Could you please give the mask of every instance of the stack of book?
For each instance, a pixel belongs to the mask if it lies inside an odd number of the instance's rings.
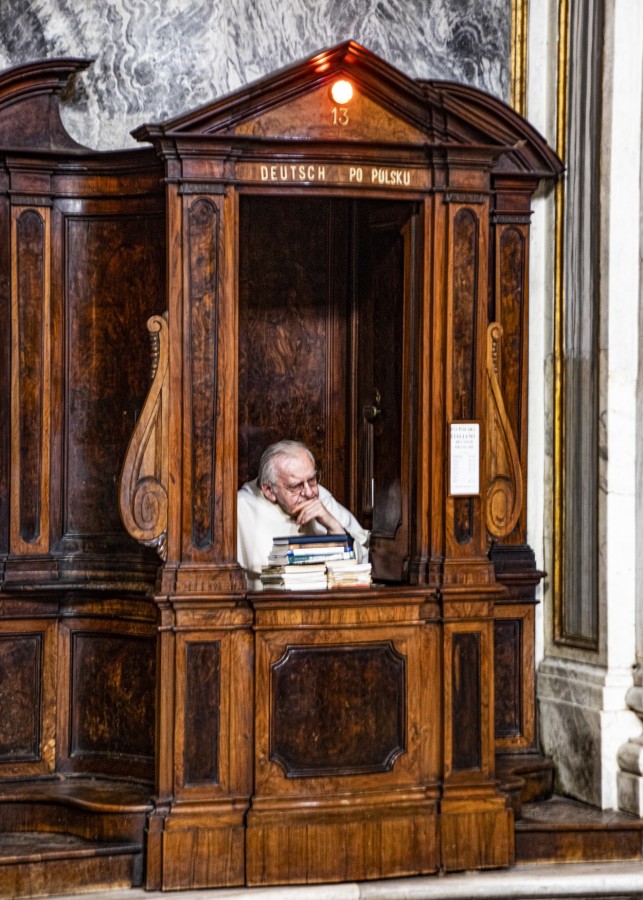
[[[328,589],[363,587],[370,587],[372,579],[370,563],[359,563],[355,560],[328,562],[326,566],[327,578],[327,585]]]
[[[348,534],[328,534],[324,535],[299,535],[274,538],[268,564],[262,568],[261,581],[266,590],[324,590],[329,588],[369,586],[371,582],[371,564],[358,564],[353,550],[353,540]]]
[[[300,566],[267,566],[262,569],[261,582],[266,590],[289,590],[293,591],[316,590],[325,590],[327,586],[326,565],[322,564],[304,564]]]
[[[341,560],[355,560],[352,537],[346,534],[326,534],[324,535],[299,535],[274,538],[272,550],[268,558],[269,566],[302,565]]]

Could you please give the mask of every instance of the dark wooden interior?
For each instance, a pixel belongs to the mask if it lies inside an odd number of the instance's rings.
[[[412,367],[420,269],[417,249],[421,233],[419,205],[403,201],[244,195],[240,201],[239,251],[239,485],[255,477],[262,450],[285,434],[305,442],[316,456],[325,486],[372,531],[372,560],[376,578],[390,582],[408,582],[410,528],[407,497],[410,490],[409,429],[417,402],[408,374]]]
[[[538,752],[534,691],[534,605],[541,574],[526,543],[528,250],[531,196],[541,181],[558,177],[562,164],[529,125],[502,103],[469,87],[411,80],[351,41],[180,118],[138,128],[139,150],[99,154],[76,145],[60,123],[59,93],[90,61],[73,59],[36,63],[0,74],[0,317],[0,656],[0,894],[12,897],[138,884],[163,889],[355,880],[508,866],[523,859],[574,858],[572,833],[583,835],[584,858],[640,858],[640,832],[631,822],[578,819],[566,830],[535,802],[551,796],[551,766]],[[318,458],[323,481],[372,531],[373,589],[308,594],[248,593],[236,556],[236,490],[253,475],[265,445],[284,435],[305,440]],[[451,427],[465,422],[480,428],[479,490],[451,493]],[[333,108],[328,87],[340,75],[352,81],[356,95],[347,109]]]

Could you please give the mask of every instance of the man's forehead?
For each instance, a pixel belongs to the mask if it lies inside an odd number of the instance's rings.
[[[281,457],[276,460],[276,468],[279,475],[286,478],[293,477],[301,479],[311,476],[313,469],[313,465],[308,455],[305,451],[301,451],[297,456],[285,456]]]

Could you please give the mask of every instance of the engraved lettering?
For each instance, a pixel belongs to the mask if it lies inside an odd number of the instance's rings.
[[[324,166],[319,166],[318,169],[318,180],[321,181],[325,180],[326,176],[326,171]]]
[[[360,167],[351,167],[349,171],[349,181],[355,181],[361,183],[363,179],[363,169]]]
[[[268,180],[268,167],[265,165],[261,165],[260,170],[260,172],[261,180],[264,181]]]

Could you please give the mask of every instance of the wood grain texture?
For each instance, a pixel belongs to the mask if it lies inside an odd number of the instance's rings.
[[[12,552],[28,554],[46,553],[49,548],[50,437],[51,433],[50,406],[51,381],[50,368],[51,338],[50,302],[51,298],[50,271],[50,211],[46,208],[15,207],[12,211],[12,358],[11,461],[15,476],[11,481]]]
[[[65,434],[66,454],[65,478],[66,498],[63,537],[68,544],[102,538],[114,543],[123,532],[114,487],[149,379],[150,366],[145,323],[154,311],[162,312],[162,250],[156,236],[162,223],[156,216],[99,216],[69,217],[66,228],[67,278],[67,334]],[[128,366],[122,365],[122,357],[115,349],[128,350]]]
[[[94,772],[98,774],[150,778],[153,770],[154,746],[156,644],[153,624],[78,618],[65,621],[59,632],[59,655],[65,666],[58,680],[58,711],[57,766],[60,771],[75,772]]]
[[[253,600],[257,619],[257,698],[255,746],[255,790],[248,818],[248,884],[313,882],[377,878],[385,871],[406,874],[435,871],[438,861],[436,804],[434,790],[439,738],[435,731],[420,729],[423,716],[439,702],[435,689],[437,654],[431,630],[416,628],[425,595],[407,589],[399,604],[393,591],[347,592],[294,604],[276,594],[257,595]],[[282,672],[294,683],[289,691],[282,690]],[[290,761],[283,751],[291,734],[293,739]],[[326,733],[317,734],[316,727],[326,727]],[[402,692],[405,714],[400,718]]]
[[[337,366],[345,366],[346,345],[337,344],[337,358],[329,359],[332,326],[328,276],[331,265],[329,241],[331,209],[328,201],[293,199],[286,202],[264,197],[241,201],[240,227],[243,238],[240,246],[239,351],[239,484],[256,477],[260,455],[268,445],[285,437],[306,442],[322,467],[324,484],[328,481],[328,449],[334,459],[334,448],[327,447],[324,423],[341,419],[341,407],[346,400],[329,380]],[[330,400],[337,391],[339,414],[330,407]],[[346,317],[345,307],[340,313],[340,320]]]
[[[486,403],[487,417],[486,450],[487,470],[485,474],[486,487],[485,502],[485,526],[491,538],[502,539],[511,534],[519,520],[523,505],[523,476],[516,439],[507,414],[500,386],[502,342],[503,333],[501,326],[496,322],[489,324],[487,334],[486,373],[485,383],[487,394]]]
[[[219,216],[217,207],[207,199],[199,198],[189,207],[187,224],[190,256],[188,263],[189,295],[189,351],[191,382],[191,415],[192,449],[191,468],[192,530],[191,541],[200,551],[210,548],[214,540],[214,501],[215,493],[214,472],[216,429],[216,399],[217,335]]]
[[[271,694],[273,698],[271,716],[270,759],[282,766],[287,777],[346,775],[390,771],[398,754],[404,752],[406,743],[405,702],[406,691],[405,662],[391,643],[336,647],[288,647],[282,658],[273,664]]]
[[[28,620],[26,617],[22,620],[0,620],[0,714],[4,723],[0,745],[0,779],[48,775],[54,770],[55,733],[55,683],[56,671],[55,622],[46,618]]]

